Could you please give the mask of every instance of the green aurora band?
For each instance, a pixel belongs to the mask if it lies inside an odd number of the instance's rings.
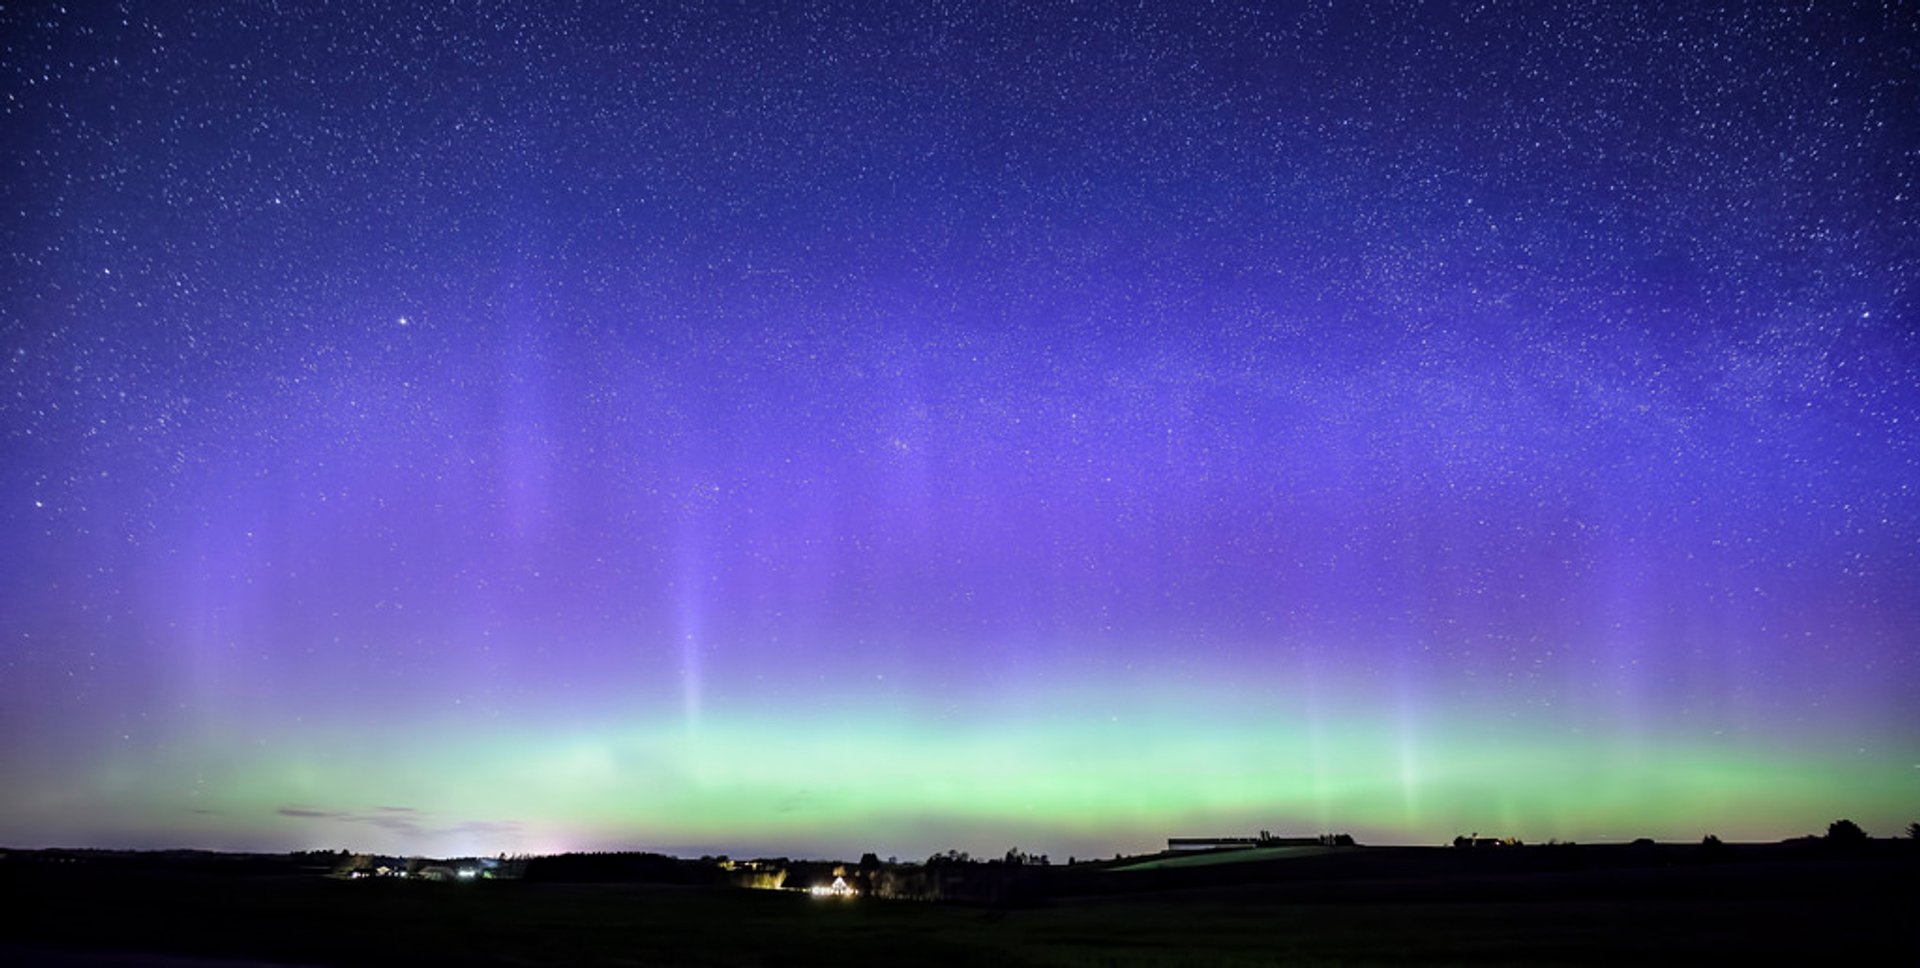
[[[1328,702],[1238,701],[1225,683],[1217,691],[1139,692],[1131,703],[1067,694],[1019,711],[955,708],[942,718],[883,704],[819,702],[704,719],[577,715],[565,728],[448,717],[393,736],[351,720],[279,730],[204,729],[157,755],[101,753],[87,789],[47,784],[0,820],[17,829],[112,830],[133,803],[142,817],[172,817],[177,843],[242,847],[297,842],[307,847],[469,853],[602,849],[843,855],[869,850],[911,858],[951,846],[992,855],[1012,844],[1061,856],[1147,851],[1172,834],[1351,832],[1372,843],[1436,843],[1466,831],[1545,839],[1774,838],[1782,828],[1815,831],[1844,814],[1883,834],[1900,828],[1920,796],[1920,743],[1845,749],[1846,738],[1703,730],[1607,731],[1562,715],[1476,715],[1470,707],[1428,712],[1416,722],[1351,701],[1342,713],[1305,713]],[[125,841],[155,847],[151,833],[129,827]]]

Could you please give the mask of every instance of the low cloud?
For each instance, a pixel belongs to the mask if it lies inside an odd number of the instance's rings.
[[[495,834],[518,833],[522,825],[519,821],[489,821],[469,820],[443,832],[450,834]]]
[[[464,835],[492,836],[518,834],[522,829],[522,822],[515,820],[469,820],[449,827],[429,826],[431,814],[417,808],[404,806],[378,805],[367,811],[324,810],[298,806],[281,807],[275,812],[281,816],[306,820],[327,820],[371,826],[417,838],[425,838]]]
[[[419,832],[420,826],[417,821],[407,816],[387,814],[368,816],[351,816],[342,818],[350,822],[362,823],[390,830],[409,832]]]
[[[282,807],[276,811],[279,815],[288,817],[306,819],[340,819],[349,817],[350,815],[342,811],[317,810],[297,807]]]

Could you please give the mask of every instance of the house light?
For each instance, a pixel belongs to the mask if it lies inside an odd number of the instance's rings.
[[[854,889],[841,877],[835,877],[833,883],[829,886],[823,886],[817,885],[810,888],[809,892],[812,896],[822,897],[850,898],[857,895]]]

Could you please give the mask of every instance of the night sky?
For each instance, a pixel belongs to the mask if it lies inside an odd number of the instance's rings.
[[[1529,839],[1784,838],[1848,816],[1880,836],[1920,819],[1920,22],[1913,3],[1484,4],[633,4],[317,3],[7,3],[0,33],[0,843],[452,852],[611,848],[810,854],[1146,850],[1168,836],[1348,831],[1368,842],[1438,843],[1468,831]]]

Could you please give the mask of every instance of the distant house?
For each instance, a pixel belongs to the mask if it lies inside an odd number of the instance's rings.
[[[856,892],[845,880],[843,876],[835,876],[830,886],[816,886],[810,889],[810,893],[816,896],[838,897],[845,898],[854,896]]]

